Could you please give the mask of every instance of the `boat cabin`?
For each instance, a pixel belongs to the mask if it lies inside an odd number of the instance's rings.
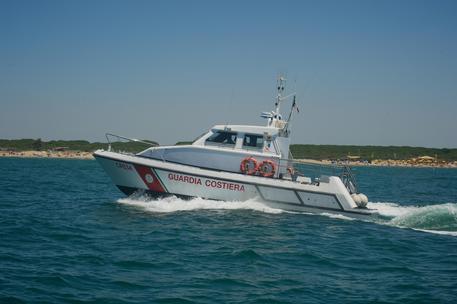
[[[266,126],[228,125],[216,125],[207,132],[198,138],[190,145],[173,146],[153,147],[139,153],[140,156],[209,169],[241,173],[241,162],[247,158],[253,158],[258,164],[264,161],[269,160],[273,162],[275,167],[274,178],[287,171],[285,167],[281,165],[281,159],[287,159],[289,155],[289,139],[288,134],[283,134],[279,128]]]

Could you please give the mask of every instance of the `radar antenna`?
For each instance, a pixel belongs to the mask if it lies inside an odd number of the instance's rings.
[[[295,97],[296,93],[293,93],[286,96],[283,96],[285,93],[286,78],[280,75],[277,81],[277,94],[275,104],[275,110],[270,112],[262,112],[261,117],[268,119],[267,124],[268,127],[274,126],[283,129],[287,125],[287,121],[283,120],[280,112],[281,104],[282,102],[291,97]],[[289,117],[290,120],[290,114]]]

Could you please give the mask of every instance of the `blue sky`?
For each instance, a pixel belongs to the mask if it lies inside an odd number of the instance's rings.
[[[221,123],[264,124],[259,112],[273,109],[276,79],[279,72],[287,76],[289,90],[297,92],[300,111],[293,124],[293,142],[321,144],[402,145],[457,148],[457,1],[120,1],[0,1],[0,138],[86,139],[91,141],[104,140],[104,132],[114,132],[133,137],[156,140],[163,144],[171,144],[177,141],[193,139],[213,125]]]

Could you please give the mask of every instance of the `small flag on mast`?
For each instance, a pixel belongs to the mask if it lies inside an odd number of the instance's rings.
[[[293,105],[291,106],[296,109],[297,113],[299,113],[299,109],[297,103],[296,105],[296,100],[294,95]]]

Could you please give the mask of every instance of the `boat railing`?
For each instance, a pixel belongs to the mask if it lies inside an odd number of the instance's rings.
[[[357,193],[358,187],[353,169],[348,164],[334,163],[327,164],[311,161],[288,159],[280,159],[278,164],[279,178],[290,179],[296,181],[301,181],[308,183],[316,184],[326,180],[330,176],[336,176],[340,177],[343,183],[350,193]]]
[[[106,133],[105,136],[107,140],[108,144],[108,151],[115,151],[112,149],[116,148],[116,152],[127,154],[133,154],[133,150],[143,150],[150,147],[158,146],[158,144],[154,142],[132,138],[110,133]],[[128,144],[133,143],[135,144]],[[135,152],[141,152],[137,151]]]

